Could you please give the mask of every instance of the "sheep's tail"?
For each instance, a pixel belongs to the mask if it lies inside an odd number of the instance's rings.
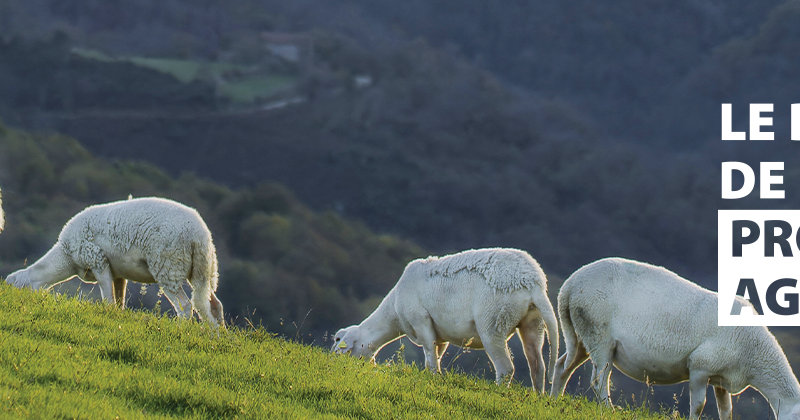
[[[571,318],[569,305],[570,295],[569,279],[566,280],[559,291],[557,300],[560,325],[563,338],[565,342],[565,366],[571,363],[571,359],[577,355],[569,353],[578,351],[579,341],[572,322]],[[559,383],[558,386],[561,389],[556,389],[555,382],[556,378],[553,377],[554,385],[551,389],[551,396],[559,396],[564,390],[566,383]]]
[[[217,289],[218,281],[218,264],[215,247],[210,239],[204,238],[194,244],[192,252],[192,259],[191,282],[193,287],[192,304],[202,319],[206,322],[212,325],[216,324],[220,326],[225,326],[221,316],[221,304],[219,307],[219,313],[215,314],[212,307],[213,302],[219,304],[214,293]]]
[[[559,334],[558,321],[556,317],[555,312],[545,289],[533,293],[533,302],[539,310],[541,314],[546,327],[548,340],[550,345],[548,374],[548,378],[552,384],[556,363],[558,358],[559,344]]]

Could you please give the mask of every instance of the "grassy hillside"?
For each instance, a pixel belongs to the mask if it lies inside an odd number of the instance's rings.
[[[370,419],[408,418],[649,419],[663,418],[640,410],[614,412],[584,399],[538,397],[523,387],[502,388],[484,380],[460,374],[431,375],[401,361],[375,366],[360,360],[330,354],[325,350],[284,341],[261,329],[233,330],[217,334],[198,322],[167,318],[150,311],[130,311],[42,292],[24,291],[0,283],[0,414],[31,418],[195,418],[202,419],[227,418],[347,418]]]

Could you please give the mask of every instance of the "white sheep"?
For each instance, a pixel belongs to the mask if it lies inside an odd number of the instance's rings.
[[[383,346],[405,335],[414,343],[423,347],[427,368],[434,373],[440,372],[440,361],[449,343],[477,349],[484,348],[495,366],[497,384],[505,383],[513,377],[514,369],[507,342],[516,330],[519,334],[529,366],[534,389],[544,391],[545,369],[542,351],[545,329],[550,343],[550,373],[553,369],[558,352],[558,325],[554,310],[548,298],[546,278],[538,263],[526,252],[513,249],[492,248],[466,251],[452,255],[415,260],[409,263],[397,283],[373,313],[360,324],[339,330],[334,337],[333,351],[374,360],[375,355]]]
[[[69,220],[63,228],[56,243],[44,256],[29,267],[15,272],[8,276],[6,282],[19,287],[48,288],[77,276],[83,280],[96,281],[105,300],[124,307],[127,280],[143,283],[157,283],[180,317],[191,318],[193,307],[203,320],[214,326],[224,326],[223,309],[215,294],[218,278],[216,253],[209,230],[196,210],[173,201],[160,198],[130,199],[88,207]],[[187,279],[193,288],[191,303],[182,286]]]
[[[689,381],[690,397],[690,419],[699,419],[706,401],[706,389],[709,384],[714,387],[720,418],[730,420],[732,416],[731,397],[752,386],[765,396],[779,420],[800,420],[800,386],[779,344],[767,328],[750,326],[734,327],[717,326],[717,294],[686,280],[663,268],[620,258],[608,258],[591,263],[576,271],[565,281],[558,295],[558,310],[567,352],[558,359],[550,395],[561,396],[572,373],[590,357],[594,366],[592,384],[599,398],[610,405],[609,384],[612,365],[633,379],[653,384],[671,384]],[[746,300],[739,298],[737,304],[753,308]]]

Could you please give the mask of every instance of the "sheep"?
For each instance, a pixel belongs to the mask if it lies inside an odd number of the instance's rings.
[[[800,419],[800,386],[778,342],[766,327],[746,326],[729,327],[718,326],[717,313],[718,295],[687,280],[664,268],[621,258],[607,258],[589,264],[579,269],[566,280],[558,294],[558,310],[567,352],[558,359],[551,389],[551,396],[561,395],[572,373],[590,357],[594,368],[591,383],[600,400],[611,406],[609,386],[612,364],[631,378],[652,384],[671,384],[689,381],[690,399],[690,419],[699,419],[706,401],[706,389],[709,384],[714,387],[720,419],[732,419],[731,397],[752,386],[765,396],[779,420]],[[737,298],[736,310],[752,308],[751,304],[742,298]]]
[[[372,314],[361,323],[339,330],[334,337],[332,351],[367,358],[373,362],[378,351],[387,344],[405,335],[415,344],[423,347],[427,369],[434,373],[441,372],[440,361],[449,343],[459,343],[463,347],[485,349],[495,368],[497,385],[513,379],[514,367],[506,341],[516,332],[519,334],[529,366],[534,389],[544,391],[545,377],[542,349],[545,329],[550,343],[550,373],[555,365],[559,340],[557,318],[547,295],[547,279],[537,261],[524,251],[514,249],[492,248],[466,251],[451,255],[414,260],[409,263],[397,283]]]
[[[149,197],[126,200],[91,206],[78,213],[65,224],[55,245],[40,259],[30,266],[9,275],[6,282],[17,287],[29,287],[35,289],[46,289],[77,276],[86,281],[98,283],[103,300],[124,307],[127,280],[143,283],[157,283],[180,317],[190,318],[194,307],[202,319],[213,327],[224,326],[223,307],[214,292],[217,288],[218,278],[216,253],[209,230],[197,211],[174,201],[161,198]],[[182,288],[182,284],[187,278],[193,290],[191,303]]]

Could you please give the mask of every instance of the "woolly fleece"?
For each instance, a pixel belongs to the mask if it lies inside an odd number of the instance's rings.
[[[503,248],[487,248],[476,250],[468,250],[442,257],[432,256],[410,262],[405,271],[420,269],[424,270],[426,276],[433,278],[437,276],[454,279],[458,273],[465,270],[481,274],[488,285],[497,292],[507,293],[515,290],[541,288],[546,289],[546,277],[537,261],[531,257],[528,253],[513,249]]]

